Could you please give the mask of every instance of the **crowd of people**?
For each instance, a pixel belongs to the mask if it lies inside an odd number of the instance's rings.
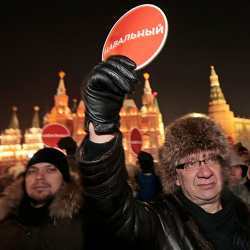
[[[21,171],[10,171],[0,179],[0,248],[6,250],[37,250],[124,249],[185,250],[189,249],[212,250],[250,250],[250,215],[249,211],[250,199],[250,178],[248,168],[250,161],[250,154],[242,144],[231,145],[221,128],[211,119],[205,115],[194,116],[185,115],[177,119],[167,126],[164,145],[159,151],[160,161],[156,163],[149,152],[141,151],[137,156],[138,171],[131,176],[126,166],[121,133],[119,129],[120,123],[119,113],[125,97],[134,90],[138,82],[135,63],[125,56],[112,56],[107,61],[97,64],[90,73],[87,80],[81,87],[81,94],[86,106],[86,119],[85,128],[88,133],[79,147],[71,137],[63,138],[58,144],[58,149],[46,147],[36,152]]]

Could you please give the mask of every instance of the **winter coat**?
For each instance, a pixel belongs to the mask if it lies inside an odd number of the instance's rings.
[[[83,233],[85,225],[84,220],[84,213],[82,213],[82,205],[83,201],[80,184],[73,180],[67,184],[66,182],[56,196],[48,206],[48,208],[37,209],[31,207],[27,202],[23,190],[23,177],[19,177],[15,182],[6,188],[6,190],[0,195],[0,249],[7,250],[80,250],[84,249],[84,233]]]
[[[120,133],[115,139],[112,147],[98,159],[91,161],[86,160],[85,149],[86,139],[80,147],[79,154],[80,165],[85,185],[86,196],[90,205],[95,212],[102,215],[108,230],[112,231],[120,241],[121,246],[125,243],[130,243],[130,249],[139,249],[170,250],[202,250],[215,249],[211,243],[204,236],[198,226],[177,195],[173,194],[165,195],[159,202],[149,203],[139,201],[133,198],[132,192],[127,183],[127,175],[124,162],[124,154],[122,146],[122,137]],[[239,200],[237,200],[236,211],[240,221],[242,230],[244,230],[245,235],[250,236],[249,228],[250,226],[250,216],[248,208]],[[249,249],[245,247],[239,249]]]

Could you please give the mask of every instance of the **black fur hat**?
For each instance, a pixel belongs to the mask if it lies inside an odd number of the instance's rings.
[[[70,179],[69,169],[66,156],[61,152],[58,150],[54,148],[47,147],[42,149],[41,149],[36,152],[29,161],[27,165],[27,169],[32,165],[36,164],[37,163],[46,162],[54,165],[62,174],[65,181],[68,182]]]
[[[176,179],[176,173],[175,168],[176,166],[182,158],[193,153],[204,151],[215,151],[223,159],[227,162],[229,159],[229,144],[221,128],[212,120],[208,116],[200,114],[201,115],[186,115],[178,119],[171,124],[166,128],[165,143],[160,152],[160,158],[161,160],[160,169],[159,169],[163,187],[166,193],[173,193],[176,189],[175,181]]]

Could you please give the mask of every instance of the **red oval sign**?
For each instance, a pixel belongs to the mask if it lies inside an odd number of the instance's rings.
[[[102,60],[106,60],[109,56],[114,55],[124,55],[130,58],[135,61],[137,65],[137,70],[145,66],[151,62],[158,54],[161,50],[165,43],[167,37],[168,31],[168,24],[166,16],[160,8],[154,5],[150,4],[145,4],[136,7],[132,9],[122,16],[115,24],[109,33],[105,42],[102,53]]]
[[[131,131],[130,144],[131,142],[131,147],[134,153],[137,154],[141,151],[142,145],[142,137],[140,131],[136,128],[135,128]]]
[[[71,135],[69,130],[64,126],[60,124],[56,123],[52,123],[54,124],[49,124],[44,127],[42,131],[42,138],[43,142],[46,146],[53,147],[58,147],[57,144],[60,139],[64,137],[69,136]]]

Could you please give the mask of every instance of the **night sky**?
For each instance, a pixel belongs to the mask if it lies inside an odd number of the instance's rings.
[[[31,108],[35,105],[40,106],[41,118],[53,105],[53,99],[58,83],[58,71],[62,70],[66,72],[65,83],[70,100],[74,98],[80,99],[79,91],[80,85],[92,67],[101,60],[101,51],[106,37],[113,25],[125,12],[142,3],[153,3],[160,7],[166,13],[169,24],[169,31],[166,44],[160,54],[149,66],[138,72],[140,76],[146,71],[151,74],[152,89],[158,92],[159,105],[163,115],[165,124],[167,124],[179,116],[188,112],[206,112],[209,98],[209,83],[210,65],[214,65],[219,76],[222,89],[226,99],[237,116],[250,117],[250,35],[249,20],[250,6],[249,1],[234,1],[223,6],[218,5],[218,1],[185,1],[181,0],[143,1],[124,0],[108,1],[92,1],[86,5],[86,1],[51,1],[50,5],[29,5],[21,1],[12,2],[7,5],[1,7],[0,71],[0,90],[1,94],[0,105],[0,130],[8,126],[11,115],[11,107],[15,104],[18,108],[18,115],[22,129],[30,127],[33,112]],[[136,103],[140,106],[141,85],[135,93]]]

